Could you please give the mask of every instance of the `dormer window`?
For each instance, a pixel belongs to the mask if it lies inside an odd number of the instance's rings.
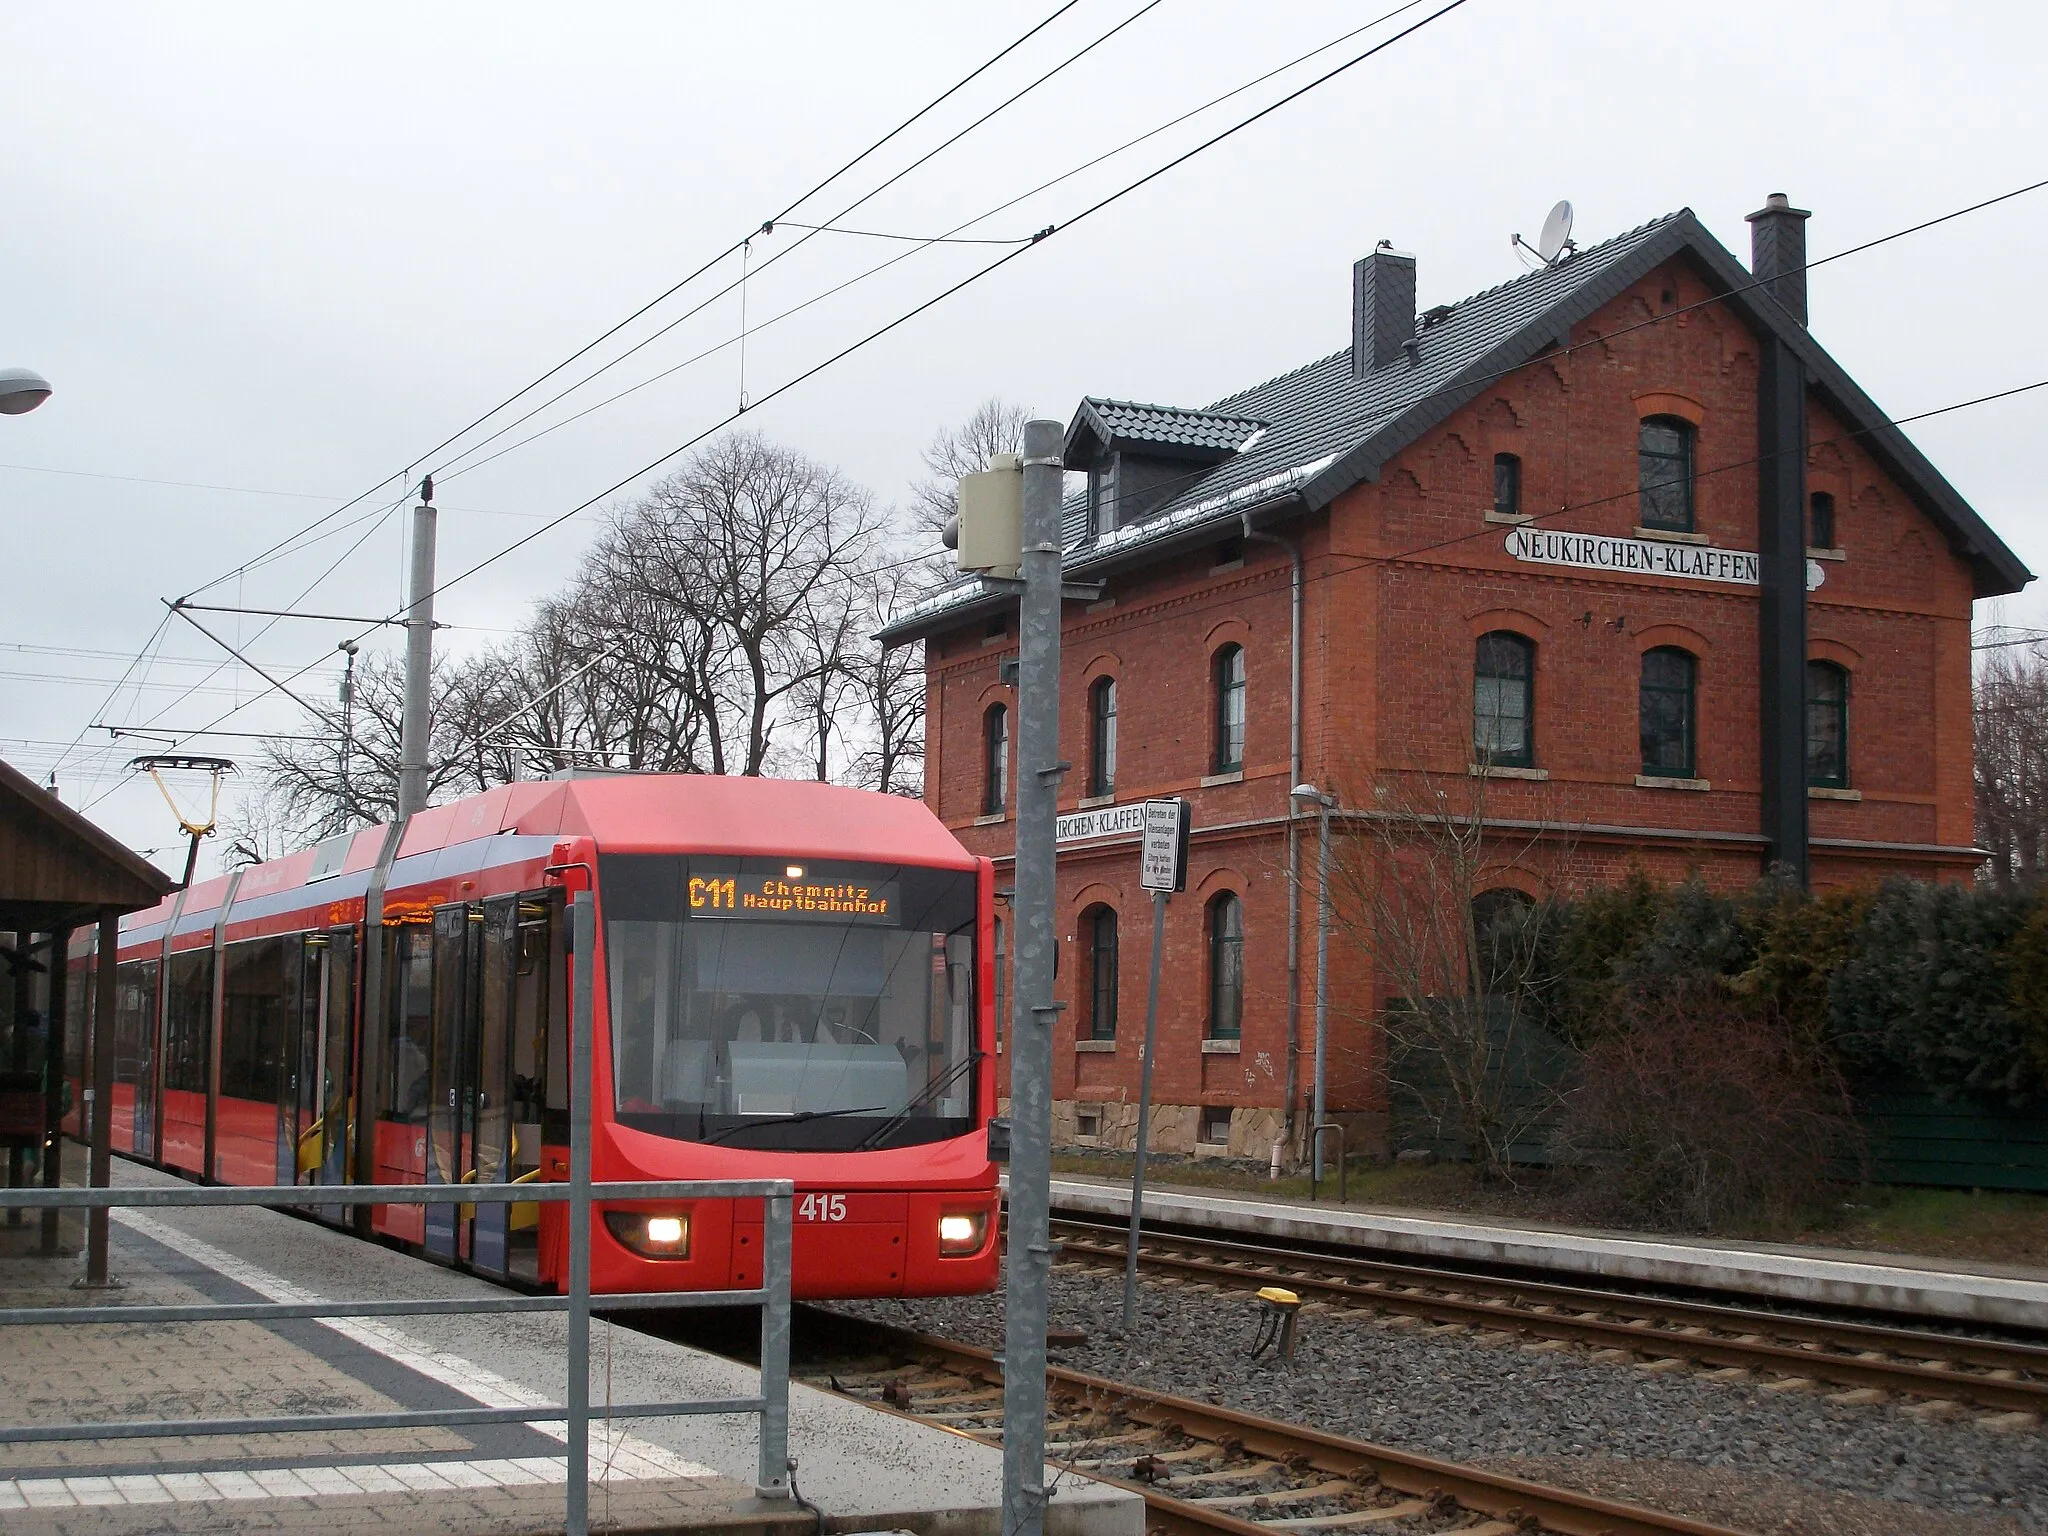
[[[1113,456],[1105,459],[1089,473],[1090,526],[1094,535],[1099,538],[1113,531],[1117,527],[1116,514],[1117,489],[1116,478],[1116,461]]]

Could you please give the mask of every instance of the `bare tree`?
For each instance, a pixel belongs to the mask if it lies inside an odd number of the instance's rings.
[[[965,475],[984,471],[997,453],[1022,453],[1023,428],[1032,415],[1028,407],[1017,406],[993,396],[983,401],[960,425],[939,430],[921,455],[927,474],[911,484],[913,527],[930,534],[940,531],[956,509],[958,480]]]
[[[2016,648],[1989,653],[1977,676],[1974,705],[1976,834],[1979,845],[1990,852],[1988,876],[2001,890],[2037,890],[2048,871],[2048,662],[2035,652]]]
[[[868,739],[850,766],[855,783],[890,793],[917,795],[922,793],[926,696],[922,641],[886,649],[872,636],[914,598],[922,588],[919,571],[899,563],[879,569],[866,589],[861,613],[862,638],[844,663],[857,713],[868,731]]]
[[[1466,1147],[1488,1177],[1510,1178],[1518,1150],[1532,1146],[1562,1104],[1555,1044],[1517,1004],[1535,983],[1549,905],[1531,901],[1505,883],[1504,870],[1561,863],[1555,827],[1505,832],[1486,817],[1488,776],[1483,772],[1446,784],[1423,774],[1390,774],[1374,782],[1367,805],[1345,818],[1345,832],[1332,849],[1331,890],[1334,920],[1341,934],[1365,956],[1392,996],[1374,1019],[1369,991],[1358,1019],[1370,1070],[1384,1082],[1391,1101],[1419,1115],[1437,1138]],[[1372,1023],[1379,1025],[1377,1050],[1369,1039]]]

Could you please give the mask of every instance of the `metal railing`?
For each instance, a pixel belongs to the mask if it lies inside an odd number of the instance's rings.
[[[588,893],[578,893],[573,904],[575,964],[570,1176],[567,1182],[475,1185],[170,1186],[0,1190],[0,1210],[271,1206],[329,1206],[566,1203],[569,1207],[569,1282],[566,1294],[441,1298],[322,1299],[300,1302],[0,1308],[0,1326],[131,1323],[178,1323],[563,1312],[568,1316],[567,1400],[560,1404],[314,1415],[0,1426],[0,1445],[73,1441],[352,1431],[566,1421],[567,1430],[566,1524],[569,1536],[588,1536],[591,1201],[600,1193],[605,1203],[758,1198],[765,1202],[761,1285],[756,1289],[612,1294],[601,1298],[608,1308],[760,1305],[760,1389],[756,1396],[609,1405],[607,1419],[746,1413],[759,1416],[756,1494],[764,1499],[789,1497],[788,1414],[794,1185],[790,1179],[592,1182],[590,1175],[591,993],[594,917]]]

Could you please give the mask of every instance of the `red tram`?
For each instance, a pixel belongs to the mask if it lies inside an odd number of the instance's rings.
[[[601,1180],[788,1177],[797,1183],[793,1294],[812,1298],[947,1294],[991,1290],[997,1278],[997,1186],[986,1138],[993,1101],[992,875],[917,801],[805,782],[637,774],[515,784],[197,885],[123,921],[114,1020],[113,1150],[204,1180],[238,1184],[471,1183],[568,1176],[568,893],[595,891],[597,923],[592,1176]],[[592,1288],[607,1292],[741,1288],[760,1284],[761,1202],[698,1201],[672,1207],[599,1207],[592,1224]],[[556,1204],[451,1204],[372,1209],[371,1229],[447,1262],[549,1289],[566,1284],[566,1214]],[[86,1018],[89,944],[73,952],[71,1019]],[[308,1207],[341,1223],[345,1207]]]

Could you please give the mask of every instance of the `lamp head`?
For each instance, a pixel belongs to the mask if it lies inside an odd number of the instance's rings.
[[[42,376],[26,368],[0,368],[0,414],[19,415],[32,410],[50,396],[53,387]]]

